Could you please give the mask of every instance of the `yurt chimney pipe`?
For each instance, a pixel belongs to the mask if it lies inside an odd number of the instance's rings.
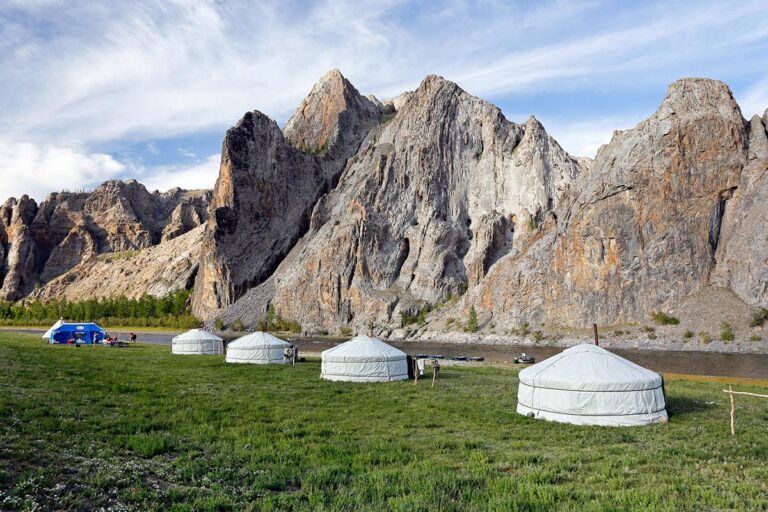
[[[597,324],[595,323],[593,323],[593,329],[594,341],[594,345],[599,346],[599,341]]]

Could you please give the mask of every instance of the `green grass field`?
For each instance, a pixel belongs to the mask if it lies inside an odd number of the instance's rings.
[[[514,369],[445,367],[433,390],[427,381],[365,385],[320,381],[318,361],[290,367],[226,366],[220,356],[171,356],[169,347],[141,345],[125,349],[47,346],[35,337],[0,332],[0,508],[18,510],[79,510],[101,508],[148,510],[468,510],[767,510],[768,502],[768,400],[737,398],[737,436],[728,433],[728,402],[721,383],[672,380],[667,383],[669,424],[635,428],[579,427],[532,420],[515,413],[517,380]],[[766,393],[768,388],[741,383],[737,389]]]

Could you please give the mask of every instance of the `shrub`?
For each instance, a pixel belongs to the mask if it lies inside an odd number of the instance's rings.
[[[346,326],[342,326],[340,329],[340,334],[345,337],[347,337],[351,336],[353,332],[351,328],[351,327]]]
[[[657,339],[657,335],[655,333],[651,333],[649,334],[648,335],[648,339],[653,340]]]
[[[640,330],[646,333],[651,333],[655,332],[655,328],[651,326],[643,326]]]
[[[525,322],[520,325],[520,326],[517,331],[522,336],[527,336],[531,332],[529,322]]]
[[[754,314],[752,321],[750,324],[751,327],[755,327],[762,326],[768,319],[768,308],[762,308],[761,310]]]
[[[415,323],[421,327],[426,324],[426,319],[431,310],[430,305],[426,304],[419,309],[416,314],[413,314],[403,311],[400,312],[401,322],[401,326],[411,325]]]
[[[754,342],[758,342],[762,340],[761,336],[757,335],[753,335],[750,337],[750,341]]]
[[[689,339],[693,337],[694,335],[694,334],[690,329],[686,329],[683,334],[683,336],[685,339]]]
[[[657,325],[677,325],[680,323],[678,318],[667,314],[661,311],[656,311],[652,313],[652,318]]]
[[[534,340],[536,343],[540,343],[543,340],[544,336],[542,332],[538,330],[533,332],[533,336]]]
[[[460,283],[458,292],[459,296],[461,296],[465,294],[467,292],[468,288],[468,284],[467,282],[464,282]]]
[[[233,330],[237,332],[242,332],[244,331],[244,327],[242,322],[240,318],[237,318],[233,325]]]
[[[472,333],[477,332],[478,328],[478,319],[476,310],[474,306],[471,306],[466,327],[467,331]]]
[[[699,333],[699,337],[704,344],[708,344],[712,341],[711,336],[706,332],[702,331]]]
[[[628,334],[626,332],[622,330],[617,329],[612,333],[616,336],[620,336],[624,334]]]
[[[225,325],[222,319],[221,318],[217,318],[214,323],[215,329],[219,331],[223,331],[225,329]]]
[[[720,340],[723,341],[732,341],[736,338],[731,327],[729,323],[723,322],[721,323]]]

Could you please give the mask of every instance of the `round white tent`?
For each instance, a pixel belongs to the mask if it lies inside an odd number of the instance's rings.
[[[172,354],[199,355],[218,355],[223,354],[223,339],[207,331],[200,329],[193,329],[173,338],[172,343]]]
[[[254,333],[241,337],[235,340],[227,345],[226,362],[233,363],[274,364],[283,364],[292,362],[284,356],[284,350],[292,345],[268,333],[260,332],[254,332]]]
[[[582,344],[568,349],[539,363],[524,369],[519,374],[518,402],[517,413],[553,421],[583,425],[630,426],[667,421],[662,376],[595,345]]]
[[[365,382],[378,382],[404,380],[408,379],[407,357],[405,353],[377,339],[362,335],[356,337],[349,341],[322,352],[321,378],[336,381]]]

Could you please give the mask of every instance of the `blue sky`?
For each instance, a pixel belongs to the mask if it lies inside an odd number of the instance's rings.
[[[685,76],[705,76],[729,83],[747,118],[768,108],[768,3],[763,0],[719,1],[475,1],[410,2],[386,0],[374,1],[151,1],[3,0],[0,9],[0,199],[27,193],[39,199],[55,189],[89,189],[110,178],[136,178],[154,189],[212,187],[217,177],[220,146],[225,131],[250,109],[262,110],[283,125],[315,81],[327,70],[338,67],[361,92],[384,98],[415,88],[426,74],[437,73],[501,107],[508,119],[520,123],[533,113],[571,154],[591,156],[615,129],[628,129],[654,112],[670,82]]]

